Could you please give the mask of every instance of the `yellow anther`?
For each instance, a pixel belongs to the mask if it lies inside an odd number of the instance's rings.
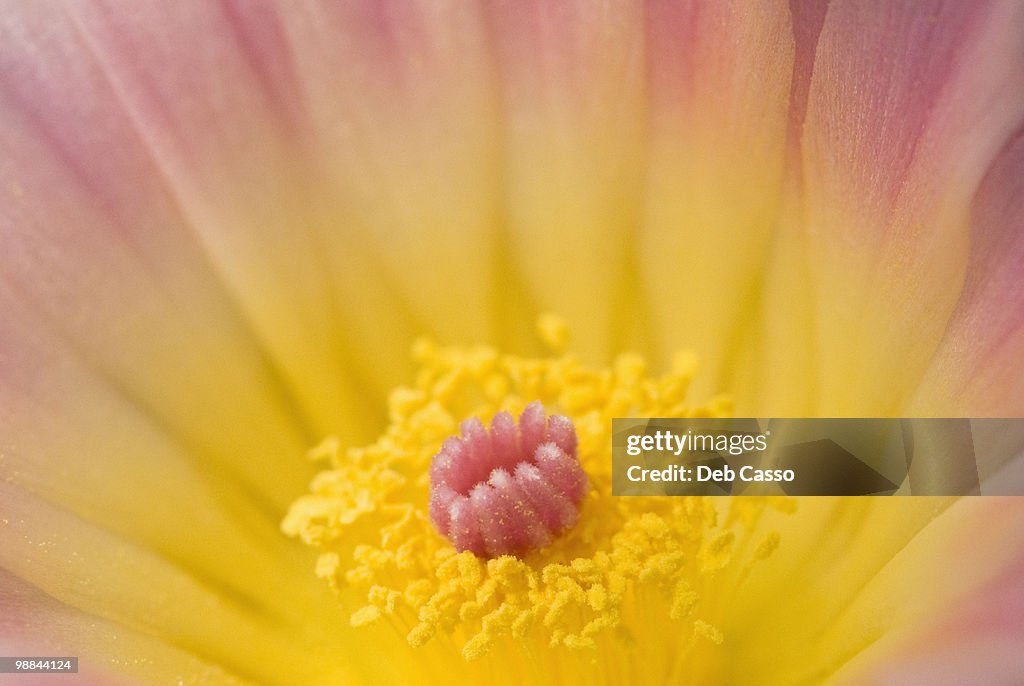
[[[421,647],[431,640],[436,634],[436,626],[429,624],[420,622],[408,633],[407,638],[408,643],[414,647]]]
[[[359,627],[369,624],[377,620],[381,615],[381,611],[377,606],[369,605],[361,608],[352,614],[350,620],[351,627]]]
[[[689,585],[686,580],[680,580],[675,586],[670,614],[672,619],[680,620],[690,615],[695,608],[699,600],[699,594],[690,589]]]
[[[764,539],[759,544],[755,552],[755,558],[762,560],[768,558],[778,547],[781,541],[781,537],[778,532],[772,531],[766,535]]]
[[[490,649],[492,642],[492,637],[487,631],[481,631],[468,640],[464,646],[462,651],[463,655],[468,662],[483,657]]]
[[[542,315],[538,318],[537,331],[539,336],[543,344],[548,347],[551,351],[559,353],[564,352],[569,343],[570,333],[567,323],[561,318],[553,314],[547,313]]]
[[[694,623],[694,632],[696,636],[705,638],[716,644],[722,644],[724,640],[724,635],[714,626],[702,620],[699,620]]]

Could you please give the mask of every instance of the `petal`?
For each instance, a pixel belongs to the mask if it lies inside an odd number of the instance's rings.
[[[1019,647],[1024,643],[1024,568],[1012,570],[1002,582],[951,609],[948,619],[913,643],[911,648],[897,658],[891,658],[875,681],[880,684],[899,684],[909,686],[953,686],[974,681],[992,685],[1003,684],[1007,686],[1017,683],[1024,672],[1024,655]]]
[[[764,262],[755,269],[759,286],[750,297],[756,300],[758,309],[741,323],[728,387],[737,397],[739,414],[750,416],[814,416],[819,388],[816,362],[818,341],[814,331],[815,322],[813,293],[810,288],[811,273],[807,259],[800,194],[803,182],[800,148],[818,40],[829,4],[814,0],[791,0],[790,5],[793,38],[792,75],[789,92],[789,109],[786,133],[785,161],[777,219],[772,222],[772,233],[764,254]]]
[[[28,4],[4,16],[3,145],[11,151],[0,187],[15,233],[7,238],[28,254],[7,253],[4,268],[48,316],[64,322],[68,335],[81,342],[95,361],[156,406],[163,396],[221,398],[211,409],[225,410],[268,392],[228,385],[209,372],[209,359],[254,360],[265,369],[244,373],[280,397],[261,406],[281,405],[319,432],[338,429],[339,418],[350,418],[350,429],[357,432],[369,417],[356,389],[361,382],[345,357],[332,294],[320,262],[322,250],[312,238],[296,142],[300,136],[287,105],[291,94],[269,88],[250,41],[260,38],[273,56],[273,17],[256,11],[242,27],[225,4],[150,2],[129,12],[103,3],[69,4],[65,13],[53,5]],[[119,353],[131,340],[151,354],[146,363]],[[204,412],[216,426],[257,425]],[[237,342],[234,351],[221,340],[206,341],[207,330],[222,339],[228,326]],[[185,413],[180,405],[159,409],[162,414]]]
[[[813,682],[834,671],[840,658],[836,657],[845,646],[821,642],[819,636],[835,624],[838,635],[852,642],[862,635],[862,627],[838,621],[847,606],[934,518],[952,505],[949,498],[802,498],[795,514],[768,519],[765,526],[781,535],[779,549],[753,571],[725,608],[736,608],[728,621],[722,622],[722,631],[731,638],[724,669],[736,683],[779,684]],[[717,680],[727,682],[731,679],[723,676]],[[771,642],[764,639],[767,635],[775,637]]]
[[[188,204],[168,182],[158,150],[145,137],[150,131],[123,102],[108,70],[92,56],[89,39],[68,19],[48,15],[47,5],[30,5],[4,16],[3,80],[0,84],[0,134],[5,152],[0,187],[3,210],[0,221],[4,250],[0,258],[5,330],[3,367],[5,375],[18,374],[23,384],[54,384],[32,341],[71,348],[79,363],[147,409],[159,424],[201,454],[234,468],[283,501],[284,483],[301,484],[308,472],[303,468],[271,478],[266,467],[285,455],[295,455],[308,440],[301,401],[294,401],[284,374],[223,285],[198,238]]]
[[[929,583],[929,593],[936,593],[928,602],[939,601],[917,622],[906,616],[900,616],[897,630],[859,655],[837,678],[836,683],[919,686],[952,686],[966,683],[1017,684],[1024,668],[1020,647],[1024,638],[1024,540],[1019,524],[1022,511],[1018,499],[1003,499],[994,503],[976,503],[976,514],[984,515],[960,531],[943,531],[951,540],[943,541],[946,552],[929,574],[938,577],[938,584]],[[962,589],[950,597],[941,596],[952,585]],[[1002,526],[995,524],[993,517],[1005,518],[1010,523]],[[966,584],[960,578],[949,584],[960,573],[971,578]]]
[[[380,391],[400,380],[409,371],[407,347],[415,335],[433,334],[448,340],[480,341],[509,325],[506,309],[511,307],[503,255],[497,251],[499,154],[490,51],[477,6],[455,0],[431,1],[357,0],[353,2],[291,3],[280,15],[290,54],[281,57],[293,64],[298,93],[308,117],[311,217],[344,339],[341,353],[354,361],[372,389]]]
[[[18,341],[26,347],[15,350],[23,365],[4,371],[0,410],[4,450],[0,460],[0,481],[21,488],[141,547],[175,562],[190,573],[229,589],[238,597],[259,597],[267,586],[291,585],[302,579],[299,560],[289,561],[289,549],[276,533],[281,510],[259,490],[274,480],[287,481],[293,459],[278,454],[280,465],[272,465],[273,455],[253,457],[249,472],[241,472],[171,438],[148,411],[78,363],[78,359],[48,338],[4,335],[4,342]],[[287,498],[289,494],[277,485],[273,498]],[[279,565],[267,567],[266,559],[280,557]],[[239,575],[240,567],[256,571]],[[203,536],[190,536],[190,532],[203,531]]]
[[[79,672],[73,677],[22,674],[16,678],[16,683],[40,686],[50,685],[71,679],[77,684],[89,686],[126,686],[129,682],[106,672],[124,672],[124,662],[129,665],[128,676],[144,681],[172,683],[178,679],[187,679],[190,683],[239,684],[243,681],[193,655],[92,617],[61,604],[10,573],[0,570],[0,650],[6,656],[75,656],[79,658]],[[147,655],[147,660],[124,659],[133,655]]]
[[[19,577],[31,580],[35,586],[62,603],[105,619],[124,624],[133,631],[151,634],[171,645],[179,645],[194,653],[204,654],[233,670],[245,673],[244,655],[230,645],[233,639],[251,643],[257,654],[262,650],[287,651],[286,646],[268,642],[267,631],[247,619],[243,608],[218,596],[215,592],[157,557],[118,541],[113,537],[5,483],[0,488],[5,507],[3,524],[0,528],[0,566]],[[203,616],[203,622],[194,621],[197,616]]]
[[[546,309],[564,316],[574,331],[574,348],[590,359],[606,359],[614,349],[636,341],[634,312],[621,316],[635,299],[633,275],[627,271],[630,251],[628,227],[637,225],[645,127],[644,14],[640,3],[511,1],[483,3],[487,32],[495,54],[500,122],[501,249],[506,250],[517,277],[507,280],[504,297],[519,300],[519,329],[532,332],[531,310]],[[502,345],[519,346],[523,334],[512,331]]]
[[[650,107],[647,183],[638,238],[638,277],[643,287],[642,313],[649,318],[659,355],[665,360],[680,348],[695,349],[705,367],[697,381],[697,393],[735,387],[736,354],[742,337],[751,335],[771,233],[775,230],[782,196],[794,48],[789,6],[784,2],[754,3],[692,3],[652,2],[647,20],[648,83]]]
[[[3,226],[5,241],[0,282],[0,374],[3,435],[15,442],[8,459],[29,463],[51,453],[34,451],[28,446],[73,433],[67,426],[101,435],[111,420],[97,404],[114,395],[112,403],[144,415],[153,432],[165,434],[187,450],[197,468],[236,475],[238,482],[267,500],[283,505],[308,476],[308,467],[295,458],[302,453],[304,433],[280,391],[273,374],[214,286],[203,292],[201,275],[182,268],[180,278],[145,275],[145,264],[130,254],[125,244],[108,233],[109,225],[83,223],[81,209],[63,208],[68,213],[44,212],[53,224],[24,215]],[[91,240],[61,235],[63,226],[91,232]],[[76,448],[68,443],[63,453],[70,461],[81,461]],[[58,234],[48,243],[48,228]],[[31,418],[34,411],[46,418]]]
[[[1024,356],[1024,201],[1024,135],[1022,131],[1006,146],[987,175],[973,203],[971,244],[965,284],[932,364],[915,398],[914,411],[922,413],[939,413],[950,406],[969,416],[1019,416],[1024,414],[1024,377],[1009,370],[1018,369]]]
[[[208,674],[213,683],[333,683],[367,674],[387,674],[390,668],[382,662],[382,653],[369,649],[356,649],[364,638],[338,620],[333,597],[308,571],[311,561],[303,555],[280,550],[257,559],[236,558],[233,578],[227,582],[205,575],[202,570],[102,529],[1,479],[0,500],[5,504],[0,529],[0,599],[14,595],[19,625],[59,619],[53,638],[73,654],[79,646],[92,663],[126,675],[174,672]],[[259,595],[235,586],[243,578],[264,579]],[[195,541],[203,529],[179,530],[178,537]],[[216,537],[210,543],[232,547],[231,538]],[[173,519],[168,509],[154,508]],[[185,501],[183,505],[202,506]]]
[[[52,16],[52,6],[26,5],[0,20],[5,48],[0,57],[0,239],[0,485],[4,507],[0,531],[0,566],[59,601],[76,633],[99,625],[133,659],[159,654],[160,670],[216,675],[219,669],[285,683],[285,660],[247,668],[256,655],[299,655],[304,644],[326,657],[309,662],[309,675],[360,670],[352,659],[338,660],[332,651],[348,642],[347,628],[296,642],[312,626],[337,626],[330,602],[308,570],[312,563],[277,531],[282,512],[312,471],[300,456],[318,427],[368,432],[366,404],[332,336],[332,317],[321,318],[317,281],[300,258],[305,246],[284,217],[292,212],[288,156],[277,146],[292,112],[273,107],[257,84],[259,67],[236,44],[230,21],[215,5],[154,5],[125,12],[73,5],[74,17]],[[184,648],[161,652],[161,642]]]
[[[827,683],[865,684],[860,668],[883,671],[889,657],[897,653],[911,640],[927,636],[937,620],[954,618],[960,607],[1009,574],[1018,572],[1024,557],[1024,531],[1020,526],[1024,503],[1019,498],[940,498],[900,497],[863,499],[837,498],[800,499],[798,513],[767,521],[781,535],[779,550],[753,570],[734,598],[723,605],[734,612],[720,625],[730,644],[722,659],[720,680],[756,684]]]
[[[1024,117],[1019,65],[1024,55],[1024,36],[1018,29],[1024,19],[1021,3],[999,1],[974,3],[831,3],[818,42],[802,138],[803,190],[802,213],[814,293],[819,356],[821,386],[818,411],[825,415],[898,413],[939,342],[946,319],[956,302],[966,265],[971,200],[989,164]]]

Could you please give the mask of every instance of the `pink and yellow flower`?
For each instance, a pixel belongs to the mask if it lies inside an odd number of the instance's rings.
[[[780,513],[739,499],[721,506],[656,504],[647,518],[599,491],[606,417],[634,390],[653,383],[650,407],[721,413],[723,392],[747,416],[1024,416],[1024,5],[1013,0],[948,3],[418,1],[111,3],[21,2],[0,20],[0,653],[78,654],[84,683],[311,684],[436,681],[452,674],[541,683],[552,678],[759,684],[1015,683],[1021,680],[1024,502],[1018,498],[807,500]],[[351,626],[350,615],[397,587],[350,588],[346,572],[374,565],[329,556],[357,543],[378,545],[393,506],[418,517],[423,468],[458,412],[511,409],[542,398],[575,419],[595,492],[582,528],[621,543],[672,541],[649,575],[629,577],[600,665],[585,642],[506,636],[465,662],[465,626],[418,647],[402,610],[429,603],[412,592],[369,626]],[[358,484],[366,496],[359,516],[319,530],[340,537],[320,554],[319,580],[309,551],[280,528],[318,545],[308,498]],[[527,372],[501,382],[483,373],[473,354],[551,371],[552,385],[532,388]],[[486,398],[473,405],[447,395],[430,371],[447,364]],[[353,453],[372,471],[385,464],[407,491],[347,472],[327,483]],[[576,583],[600,550],[571,536],[563,546]],[[329,434],[341,437],[326,477],[302,455]],[[557,319],[543,318],[543,338],[574,353],[539,357],[534,321],[545,311],[565,316],[571,344]],[[409,392],[437,402],[447,417],[436,426],[419,423]],[[646,579],[690,583],[663,613]],[[489,576],[543,574],[549,559]],[[422,335],[455,347],[420,346],[414,363],[407,350]],[[579,391],[580,380],[595,379],[602,393]],[[349,504],[319,514],[348,517]]]

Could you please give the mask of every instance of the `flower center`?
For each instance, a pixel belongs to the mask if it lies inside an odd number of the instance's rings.
[[[577,460],[577,436],[571,420],[561,415],[546,417],[542,404],[533,401],[521,414],[518,426],[510,413],[502,411],[493,417],[489,433],[478,418],[468,419],[461,424],[461,437],[448,438],[434,457],[430,470],[431,487],[430,517],[437,530],[449,539],[459,551],[470,551],[481,556],[495,557],[544,547],[550,544],[554,536],[576,523],[579,505],[586,493],[587,479]]]
[[[692,668],[692,650],[723,640],[722,614],[755,563],[772,553],[780,538],[764,521],[768,510],[792,508],[791,500],[767,498],[619,497],[611,496],[611,418],[728,416],[732,406],[723,396],[699,405],[685,399],[695,364],[691,356],[679,355],[666,375],[649,377],[643,357],[623,354],[608,368],[591,368],[569,353],[534,359],[503,354],[490,348],[443,348],[422,340],[413,349],[419,370],[412,386],[394,390],[389,399],[390,424],[379,440],[368,446],[341,450],[337,438],[323,442],[310,456],[330,463],[292,507],[281,528],[321,551],[316,570],[350,607],[352,625],[362,626],[386,617],[406,634],[408,644],[449,652],[454,644],[470,660],[527,647],[543,677],[558,678],[555,662],[547,675],[542,656],[551,649],[592,650],[587,660],[614,682],[622,644],[648,635],[683,637],[677,649],[660,652],[642,665],[654,682]],[[565,327],[546,317],[539,330],[552,349],[565,349]]]

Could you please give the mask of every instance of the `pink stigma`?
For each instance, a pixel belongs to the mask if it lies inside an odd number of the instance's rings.
[[[453,543],[460,552],[468,550],[481,557],[496,557],[508,554],[519,554],[546,546],[559,534],[575,524],[581,502],[587,490],[588,479],[577,459],[577,439],[574,426],[567,417],[559,415],[546,416],[542,405],[535,401],[526,407],[517,423],[508,412],[501,412],[491,420],[489,432],[478,418],[466,419],[461,425],[461,437],[448,437],[433,459],[430,471],[431,490],[430,515],[435,528]]]

